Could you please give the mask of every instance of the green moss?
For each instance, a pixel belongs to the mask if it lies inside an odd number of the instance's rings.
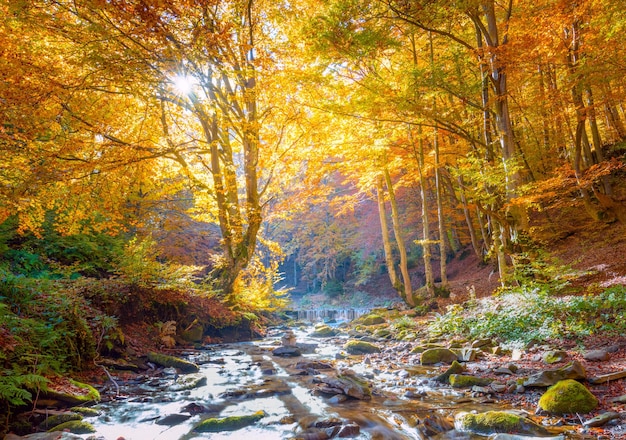
[[[88,407],[74,407],[73,409],[72,407],[72,412],[75,412],[80,414],[84,417],[94,417],[100,415],[100,412],[96,409]]]
[[[49,432],[64,431],[66,430],[74,434],[85,434],[97,432],[93,425],[87,422],[80,420],[76,420],[74,421],[69,421],[58,425],[47,431]]]
[[[473,386],[484,386],[489,385],[492,381],[492,379],[486,378],[481,378],[469,375],[455,374],[450,374],[449,379],[450,385],[454,388],[469,388]]]
[[[386,322],[384,318],[380,315],[375,313],[371,313],[363,316],[358,319],[358,320],[362,325],[369,326],[374,325],[381,324]]]
[[[158,353],[150,352],[147,356],[149,361],[164,367],[171,367],[176,368],[185,373],[194,373],[199,371],[198,365],[180,358],[175,357]]]
[[[457,430],[473,432],[477,434],[488,435],[496,433],[525,434],[534,435],[547,434],[546,429],[529,419],[509,412],[501,411],[489,411],[482,413],[475,414],[469,413],[461,413],[456,418]]]
[[[311,336],[316,337],[331,337],[336,335],[336,331],[328,325],[324,324],[321,324],[316,326],[311,334]]]
[[[233,416],[222,418],[210,418],[203,421],[194,428],[193,431],[198,432],[214,432],[233,431],[244,428],[251,425],[266,416],[265,412],[262,410],[250,415],[240,416]]]
[[[60,401],[75,405],[84,404],[89,402],[98,401],[101,399],[100,394],[97,390],[90,385],[86,384],[70,379],[70,383],[81,390],[78,392],[69,393],[52,390],[46,391],[46,396],[50,398],[60,400]]]
[[[82,420],[83,416],[75,412],[69,412],[62,414],[52,415],[46,418],[47,419],[38,426],[42,429],[50,429],[64,423],[71,421],[77,421]]]
[[[421,365],[430,365],[442,362],[443,363],[451,363],[459,358],[457,356],[453,351],[445,348],[432,348],[424,351],[421,356],[420,361]]]
[[[588,413],[597,407],[598,401],[594,395],[582,384],[572,379],[566,379],[558,382],[547,390],[540,399],[538,404],[539,408],[554,414],[581,413]]]
[[[379,347],[371,343],[363,341],[354,340],[350,340],[344,345],[344,349],[350,354],[361,354],[378,353],[381,351]]]
[[[449,382],[450,376],[454,374],[455,375],[459,375],[465,371],[465,367],[456,360],[451,363],[451,365],[446,371],[435,378],[436,381],[443,382]]]

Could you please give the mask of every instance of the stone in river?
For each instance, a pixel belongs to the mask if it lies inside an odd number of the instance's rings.
[[[531,376],[522,384],[527,387],[545,387],[553,385],[562,380],[569,379],[579,380],[586,378],[586,373],[584,367],[577,361],[573,361],[563,367],[552,370],[546,370]]]
[[[302,355],[301,351],[296,347],[285,346],[281,346],[271,352],[274,356],[289,357],[298,357]]]

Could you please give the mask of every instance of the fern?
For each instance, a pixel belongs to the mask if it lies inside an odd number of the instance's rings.
[[[0,401],[5,401],[12,406],[17,406],[24,405],[32,401],[32,393],[27,389],[46,389],[47,379],[42,376],[35,374],[22,374],[18,375],[14,374],[10,371],[5,371],[5,375],[0,376]]]

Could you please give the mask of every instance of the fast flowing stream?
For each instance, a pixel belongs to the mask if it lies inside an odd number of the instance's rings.
[[[489,400],[469,397],[465,394],[440,385],[431,380],[438,370],[396,361],[374,362],[367,356],[343,356],[339,354],[347,336],[315,339],[308,336],[312,327],[294,330],[298,345],[304,348],[301,357],[279,357],[271,353],[280,345],[286,329],[275,329],[264,339],[259,341],[208,346],[206,350],[177,353],[200,365],[200,372],[193,375],[178,375],[169,368],[156,375],[125,383],[120,381],[120,396],[99,405],[100,416],[89,420],[97,430],[96,434],[82,435],[84,439],[94,435],[107,440],[183,440],[196,438],[265,440],[282,439],[322,439],[340,437],[363,439],[459,439],[486,438],[459,432],[453,428],[453,416],[460,411],[500,409],[499,403]],[[372,390],[371,400],[361,400],[339,395],[334,396],[313,391],[328,376],[341,369],[348,369],[369,382]],[[193,430],[201,421],[210,417],[247,416],[262,410],[265,416],[249,426],[234,431],[202,433]],[[184,390],[188,377],[200,379],[200,386]],[[332,370],[324,369],[324,362],[332,364]]]

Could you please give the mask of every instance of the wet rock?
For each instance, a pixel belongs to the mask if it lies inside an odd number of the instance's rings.
[[[370,314],[360,317],[357,321],[361,324],[367,326],[375,325],[385,323],[385,319],[381,316],[375,313],[370,313]]]
[[[284,333],[284,334],[281,339],[281,342],[283,346],[291,347],[296,346],[296,337],[293,331],[289,330]]]
[[[499,433],[509,433],[513,432],[521,434],[534,435],[545,435],[548,433],[546,429],[529,419],[513,412],[501,411],[490,411],[476,414],[461,412],[455,418],[455,425],[458,430],[483,435],[487,435]]]
[[[188,412],[192,415],[211,412],[210,411],[210,409],[206,406],[201,404],[193,403],[193,402],[184,406],[181,410],[181,412]]]
[[[585,360],[592,361],[606,361],[610,359],[610,355],[608,351],[604,350],[592,350],[585,353],[584,353],[583,357]]]
[[[319,420],[313,423],[310,427],[319,428],[325,428],[338,426],[342,425],[343,422],[338,418],[334,417],[326,419],[320,420]]]
[[[180,391],[189,390],[203,386],[207,384],[207,379],[205,375],[199,374],[189,374],[187,375],[183,375],[178,377],[175,382],[170,388],[171,391]]]
[[[372,343],[360,340],[351,340],[345,343],[343,349],[350,354],[356,355],[365,354],[376,353],[380,353],[381,349],[376,345]]]
[[[48,430],[49,432],[62,431],[67,431],[74,434],[84,434],[93,433],[97,431],[92,424],[81,420],[74,420],[62,423]]]
[[[403,397],[405,397],[411,399],[419,399],[424,397],[428,394],[424,391],[420,391],[413,389],[407,389],[403,395]]]
[[[292,347],[282,346],[272,351],[273,356],[290,357],[298,357],[302,355],[302,354],[299,348],[295,347]]]
[[[608,411],[590,419],[584,422],[582,426],[589,427],[597,427],[602,426],[609,422],[613,420],[620,419],[621,415],[616,412]]]
[[[461,364],[458,361],[454,360],[449,368],[445,372],[434,378],[435,381],[446,383],[448,382],[451,375],[454,374],[460,374],[465,371],[465,367]]]
[[[153,352],[149,352],[147,356],[149,361],[161,366],[166,367],[172,367],[177,369],[184,373],[195,373],[199,371],[199,368],[197,364],[193,363],[177,357]]]
[[[101,400],[100,399],[100,393],[90,385],[86,384],[70,379],[69,382],[74,386],[71,392],[64,391],[60,391],[49,389],[44,393],[45,398],[59,400],[59,401],[73,405],[78,405]]]
[[[157,425],[168,426],[175,426],[184,422],[191,418],[191,415],[181,414],[171,414],[164,417],[160,418],[155,422]]]
[[[337,432],[337,437],[340,438],[346,438],[358,436],[360,433],[360,428],[358,424],[354,423],[350,423],[340,427],[338,434]]]
[[[584,367],[577,361],[573,361],[563,367],[552,370],[548,370],[532,375],[524,381],[523,385],[527,387],[545,387],[553,385],[562,380],[571,379],[578,380],[586,378],[586,373]]]
[[[567,358],[567,354],[565,351],[557,350],[550,350],[552,351],[547,351],[543,353],[542,358],[543,362],[547,364],[551,364],[558,363],[563,361]]]
[[[429,438],[437,436],[437,435],[454,429],[454,424],[452,420],[445,416],[437,413],[433,413],[424,418],[418,426],[419,431],[421,432],[424,437]]]
[[[233,416],[222,418],[210,418],[203,421],[193,428],[193,432],[214,432],[235,431],[252,425],[267,415],[262,410],[250,415]]]
[[[83,419],[82,415],[75,412],[64,412],[66,413],[52,415],[46,418],[43,422],[39,424],[39,428],[44,430],[48,430],[61,424],[70,421],[79,421]]]
[[[364,378],[357,375],[352,370],[343,370],[335,377],[324,377],[319,379],[322,385],[317,387],[318,391],[325,394],[342,394],[360,400],[367,400],[371,399],[372,392],[369,383]]]
[[[315,326],[313,331],[310,335],[310,336],[315,337],[319,337],[323,338],[335,336],[336,334],[336,330],[326,324],[319,324]]]
[[[626,370],[623,370],[623,371],[605,374],[606,375],[597,376],[593,378],[590,378],[589,381],[592,384],[600,384],[624,378],[626,377]]]
[[[344,402],[349,398],[345,395],[343,394],[337,394],[327,399],[328,403],[333,404],[339,404]]]
[[[616,403],[626,403],[626,395],[622,395],[611,399],[610,401]]]
[[[431,348],[433,349],[428,349],[422,353],[420,360],[421,365],[431,365],[441,363],[446,363],[451,364],[453,361],[458,360],[457,355],[452,351],[448,349],[444,348]]]
[[[577,413],[582,414],[590,412],[598,406],[598,400],[583,384],[571,379],[560,381],[551,387],[543,394],[538,403],[539,408],[553,414],[558,414]]]
[[[333,367],[331,363],[323,361],[313,360],[315,361],[301,361],[295,364],[294,369],[307,370],[312,369],[315,370],[321,370],[332,369]]]
[[[318,345],[319,344],[313,343],[305,343],[297,342],[296,346],[300,351],[301,353],[305,354],[309,354],[314,353]]]

